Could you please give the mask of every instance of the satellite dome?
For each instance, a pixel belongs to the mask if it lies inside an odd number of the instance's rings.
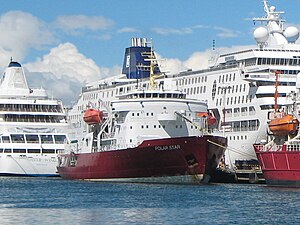
[[[276,8],[275,6],[272,6],[269,8],[271,12],[275,12]]]
[[[299,32],[297,28],[293,26],[289,27],[287,27],[284,32],[284,36],[287,38],[288,42],[295,42],[299,37]]]
[[[266,27],[257,27],[259,28],[255,29],[253,35],[257,43],[262,43],[266,42],[269,36],[269,35],[268,31]]]

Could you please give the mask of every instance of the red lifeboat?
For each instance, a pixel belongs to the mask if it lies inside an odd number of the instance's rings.
[[[102,111],[95,109],[87,109],[84,114],[83,119],[87,124],[91,125],[95,124],[99,124],[102,121],[103,117],[103,111]]]
[[[299,124],[298,120],[294,118],[294,116],[290,114],[282,114],[282,115],[276,118],[272,119],[269,123],[269,128],[272,133],[276,136],[285,136],[289,134],[295,134],[298,128]]]

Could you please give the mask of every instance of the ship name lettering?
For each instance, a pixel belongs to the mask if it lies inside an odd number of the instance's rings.
[[[168,150],[174,150],[181,149],[181,146],[179,145],[167,145],[165,146],[155,146],[155,150],[161,151]]]

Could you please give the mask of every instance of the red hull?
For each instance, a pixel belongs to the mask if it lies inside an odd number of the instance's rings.
[[[186,137],[161,139],[144,141],[142,144],[135,148],[102,152],[61,155],[62,162],[58,168],[59,173],[63,178],[70,179],[103,180],[113,180],[137,182],[147,182],[148,177],[151,183],[156,178],[167,178],[168,180],[173,177],[184,177],[188,175],[194,179],[199,175],[209,174],[215,169],[224,153],[225,149],[217,145],[227,146],[227,141],[225,138],[206,135],[202,137]],[[78,158],[72,167],[71,159],[72,156]],[[166,182],[166,179],[156,179],[160,182]],[[218,143],[213,145],[211,142]]]
[[[274,185],[300,186],[300,153],[299,149],[289,150],[286,149],[287,145],[279,146],[278,147],[277,151],[267,150],[263,150],[263,145],[254,145],[255,151],[257,156],[265,178],[267,184]]]

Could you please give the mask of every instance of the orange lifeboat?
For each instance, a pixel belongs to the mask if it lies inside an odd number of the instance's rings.
[[[210,112],[208,115],[207,122],[207,124],[211,126],[212,125],[216,124],[217,120]]]
[[[298,120],[294,118],[294,116],[290,114],[285,114],[280,117],[272,119],[269,123],[269,127],[271,132],[276,136],[285,136],[289,134],[295,134],[298,128],[299,124]]]
[[[214,125],[217,121],[217,120],[211,113],[207,112],[198,112],[197,115],[199,117],[206,117],[207,119],[207,124],[211,126],[212,125]]]
[[[99,110],[95,109],[87,109],[84,114],[83,119],[87,124],[91,125],[95,124],[99,124],[102,121],[103,117],[103,112]]]

